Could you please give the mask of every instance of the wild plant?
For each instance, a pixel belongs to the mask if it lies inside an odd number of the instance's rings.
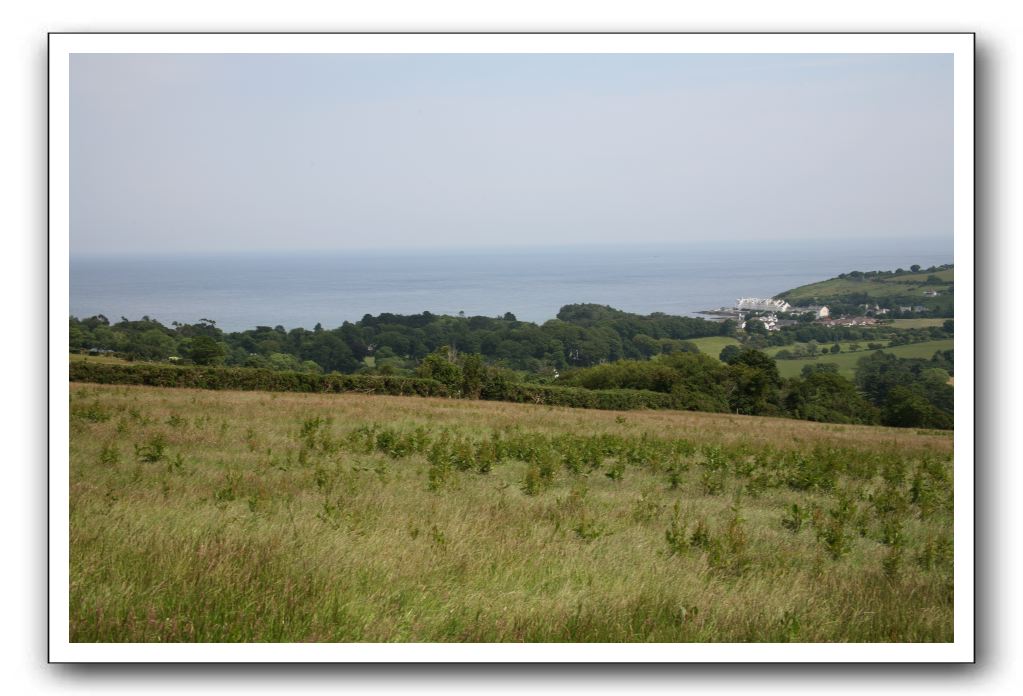
[[[109,466],[116,466],[120,461],[120,450],[114,443],[110,442],[103,445],[101,450],[99,459],[101,464]]]
[[[495,444],[492,440],[484,440],[477,444],[475,452],[473,457],[476,463],[476,471],[481,474],[486,474],[490,472],[498,460]]]
[[[704,460],[703,464],[706,469],[712,471],[727,469],[728,463],[722,451],[721,446],[706,446],[703,448]]]
[[[882,571],[886,578],[893,581],[900,574],[902,567],[904,555],[904,545],[900,542],[891,545],[882,560]]]
[[[314,470],[313,479],[318,491],[325,494],[332,493],[336,479],[336,473],[327,470],[323,465],[317,465]]]
[[[564,468],[573,474],[577,474],[581,473],[583,466],[583,458],[581,453],[576,446],[571,446],[562,451],[562,461]]]
[[[695,527],[689,539],[689,543],[692,547],[706,549],[710,546],[711,539],[710,530],[705,520],[701,518],[696,521]]]
[[[688,535],[688,514],[683,513],[680,502],[676,501],[673,507],[673,512],[670,524],[665,533],[665,539],[668,546],[668,556],[683,555],[690,547],[691,541]]]
[[[756,468],[755,460],[751,457],[742,457],[736,460],[733,465],[733,470],[736,476],[747,478],[751,477]]]
[[[152,437],[143,445],[135,445],[135,452],[137,460],[147,463],[155,463],[161,461],[166,455],[167,440],[161,432]]]
[[[167,469],[167,473],[180,472],[184,470],[184,458],[181,452],[175,454],[174,458],[168,460]]]
[[[438,491],[449,481],[452,471],[450,462],[446,459],[439,459],[430,464],[427,473],[427,488],[431,491]]]
[[[584,512],[583,516],[577,524],[572,528],[577,537],[587,543],[604,536],[610,536],[610,533],[605,525],[599,524],[595,522]]]
[[[341,527],[343,519],[343,508],[341,498],[332,499],[325,494],[321,509],[315,517],[332,529],[336,531]]]
[[[623,479],[625,468],[625,463],[619,460],[612,460],[612,461],[609,467],[603,474],[612,481],[619,482]]]
[[[725,528],[723,537],[711,541],[708,552],[708,562],[712,567],[738,577],[746,572],[750,564],[748,553],[748,538],[745,528],[745,521],[741,514],[738,499],[731,507],[731,515]]]
[[[167,419],[166,424],[173,428],[182,428],[186,427],[188,423],[187,419],[176,414],[173,414]]]
[[[527,468],[522,482],[520,488],[526,495],[534,496],[540,493],[543,488],[543,483],[540,472],[539,466],[535,464],[531,464]]]
[[[798,612],[790,610],[786,610],[781,618],[779,622],[779,642],[796,642],[798,641],[801,624],[800,616]]]
[[[450,467],[450,437],[448,431],[443,431],[439,437],[432,444],[426,454],[427,460],[432,466],[439,467]]]
[[[308,442],[312,446],[311,442],[318,433],[320,429],[328,423],[327,419],[316,415],[315,417],[304,419],[301,424],[299,438]]]
[[[251,513],[257,513],[263,504],[264,497],[261,491],[257,491],[250,495],[247,500],[248,508]]]
[[[474,468],[476,464],[475,449],[472,443],[468,439],[460,438],[453,443],[450,455],[451,462],[454,467],[461,471],[467,471]]]
[[[719,495],[724,492],[728,478],[728,471],[724,468],[704,471],[701,475],[700,480],[704,490],[707,495]]]
[[[146,426],[154,422],[151,418],[145,415],[136,407],[130,407],[127,412],[130,418],[140,425],[142,426]]]
[[[953,543],[951,537],[931,535],[915,558],[916,564],[923,570],[931,570],[938,567],[950,566],[953,560]]]
[[[905,483],[906,473],[906,463],[901,457],[891,456],[885,463],[882,470],[882,475],[889,487],[900,487]]]
[[[112,414],[101,406],[97,401],[83,406],[73,405],[70,411],[71,418],[96,423],[109,421],[112,416]]]
[[[655,492],[651,489],[647,487],[634,502],[631,516],[634,522],[639,523],[646,523],[659,517],[665,505],[657,501]]]
[[[803,527],[805,522],[809,519],[809,513],[804,509],[794,502],[787,510],[781,521],[782,526],[794,534],[800,532]]]
[[[241,481],[241,475],[231,471],[227,471],[224,477],[223,486],[214,493],[214,500],[219,503],[225,503],[235,500],[237,496],[237,490]]]
[[[808,490],[815,489],[825,491],[829,491],[834,488],[836,479],[835,469],[824,460],[806,456],[799,451],[790,455],[788,459],[788,472],[787,483],[789,487],[795,490]]]
[[[868,498],[877,515],[882,516],[897,516],[905,514],[908,506],[908,502],[904,493],[894,484],[889,484],[880,490],[869,495]]]
[[[836,561],[851,550],[851,540],[847,532],[843,521],[834,517],[830,517],[822,524],[815,529],[818,541],[823,544],[830,557]]]
[[[670,490],[675,490],[680,487],[682,480],[682,476],[680,471],[677,466],[673,466],[668,471],[668,486]]]
[[[889,546],[902,546],[904,542],[904,537],[903,528],[901,520],[894,518],[888,518],[883,521],[881,533],[879,541],[883,544]]]

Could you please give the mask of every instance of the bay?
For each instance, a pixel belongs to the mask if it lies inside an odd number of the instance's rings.
[[[924,267],[953,262],[952,240],[924,240],[696,243],[692,244],[438,250],[286,252],[274,253],[164,254],[72,257],[70,265],[70,314],[82,318],[102,313],[110,319],[151,317],[167,324],[209,318],[227,332],[248,329],[258,325],[311,328],[318,323],[329,329],[374,313],[416,314],[427,310],[435,314],[499,316],[511,311],[520,320],[541,323],[554,317],[564,304],[597,303],[640,314],[657,312],[689,316],[732,303],[741,296],[772,296],[785,290],[854,270],[892,270],[918,264]]]

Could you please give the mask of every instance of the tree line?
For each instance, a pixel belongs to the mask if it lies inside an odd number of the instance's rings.
[[[377,371],[396,373],[413,369],[423,358],[440,348],[482,355],[489,363],[536,374],[630,358],[637,359],[694,348],[685,340],[734,333],[734,324],[657,313],[643,316],[592,303],[563,306],[556,318],[539,325],[518,320],[510,312],[501,317],[455,317],[424,312],[416,315],[365,315],[361,320],[328,330],[317,324],[313,329],[260,326],[243,332],[223,332],[212,319],[202,319],[192,324],[173,323],[169,327],[152,318],[111,322],[102,315],[81,319],[70,317],[70,350],[75,351],[111,351],[137,360],[175,360],[202,365],[218,364],[303,372],[333,372],[350,373],[366,369],[366,358],[371,357]]]

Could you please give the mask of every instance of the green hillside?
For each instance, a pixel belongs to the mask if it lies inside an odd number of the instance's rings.
[[[877,304],[883,307],[894,308],[901,306],[922,306],[930,310],[939,310],[945,316],[951,316],[954,296],[954,268],[941,267],[915,273],[911,272],[900,273],[884,271],[863,272],[855,271],[827,280],[798,287],[778,294],[777,298],[784,299],[794,305],[821,304],[861,305],[865,303]],[[937,292],[937,296],[927,296],[927,292]]]

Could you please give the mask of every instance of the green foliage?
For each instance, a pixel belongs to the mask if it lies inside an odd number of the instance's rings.
[[[135,451],[136,457],[139,461],[147,463],[155,463],[161,461],[166,455],[167,442],[163,434],[158,433],[150,438],[142,445],[135,445]]]
[[[189,349],[188,354],[191,360],[197,365],[211,365],[218,364],[223,361],[225,353],[223,346],[208,336],[201,335],[192,339]]]
[[[787,511],[781,522],[782,526],[795,534],[801,531],[805,522],[809,519],[809,514],[806,510],[801,508],[797,503],[793,503]]]
[[[396,395],[447,396],[449,392],[446,386],[434,380],[403,377],[390,377],[363,375],[318,375],[247,368],[183,367],[138,364],[109,364],[73,361],[70,365],[70,380],[108,384],[138,384],[152,386],[212,389],[337,393],[353,391],[358,392]]]
[[[719,361],[730,364],[738,357],[741,352],[741,348],[736,345],[726,345],[721,351],[719,355]]]
[[[690,548],[690,540],[688,534],[688,515],[683,515],[680,504],[677,500],[674,505],[672,518],[670,525],[665,532],[665,540],[668,546],[668,556],[682,555]]]

